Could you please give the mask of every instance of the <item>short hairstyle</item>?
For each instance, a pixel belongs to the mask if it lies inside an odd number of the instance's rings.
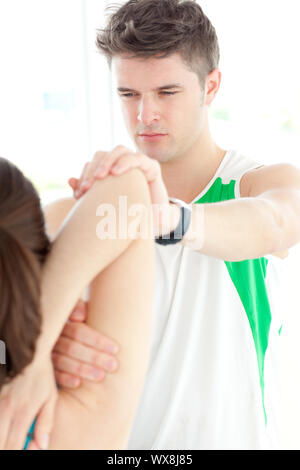
[[[110,68],[113,56],[125,53],[133,54],[128,58],[140,57],[145,59],[155,56],[163,58],[175,53],[179,53],[183,61],[191,71],[195,72],[198,76],[200,84],[203,88],[207,75],[218,66],[220,58],[219,44],[215,29],[196,1],[192,0],[129,0],[124,5],[114,4],[107,7],[106,12],[112,11],[105,29],[97,29],[96,45],[100,53],[104,54]]]

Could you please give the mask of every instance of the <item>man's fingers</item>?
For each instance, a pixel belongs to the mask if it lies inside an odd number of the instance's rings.
[[[86,163],[83,170],[79,180],[78,183],[75,193],[75,197],[79,199],[83,194],[83,192],[82,183],[87,180],[93,178],[93,174],[100,160],[107,152],[99,151],[94,156],[92,161]]]
[[[115,356],[94,349],[83,344],[79,342],[74,341],[67,337],[61,336],[54,347],[53,352],[58,354],[62,354],[85,363],[98,367],[102,368],[108,371],[112,371],[117,370],[118,362]]]
[[[132,168],[140,168],[143,172],[148,180],[147,176],[149,172],[153,172],[153,168],[155,165],[154,161],[150,160],[149,158],[145,158],[145,159],[141,157],[136,154],[130,153],[132,154],[126,154],[120,157],[111,169],[111,173],[121,173],[127,171]]]
[[[91,162],[86,162],[84,166],[83,170],[79,179],[78,182],[76,190],[74,191],[74,195],[75,199],[78,199],[80,197],[79,194],[79,189],[81,185],[83,180],[85,179],[87,174],[88,174],[88,170],[90,163]]]
[[[87,302],[86,302],[81,299],[80,298],[70,315],[69,320],[73,321],[82,322],[86,320],[87,316]]]
[[[70,374],[58,371],[59,370],[54,370],[55,378],[56,381],[59,386],[67,388],[73,388],[71,389],[77,388],[80,386],[81,382],[80,378],[73,376]]]
[[[155,160],[153,160],[141,154],[128,154],[119,158],[115,165],[111,169],[111,174],[120,174],[132,168],[139,168],[144,174],[146,178],[148,183],[150,183],[156,179],[160,174],[161,172],[159,163]]]
[[[75,341],[80,342],[84,344],[100,351],[106,352],[110,354],[117,354],[119,351],[119,347],[117,343],[112,339],[100,333],[96,330],[84,323],[69,322],[65,324],[65,325],[61,335],[66,336]]]
[[[78,183],[78,179],[73,177],[69,179],[68,182],[69,186],[74,190],[76,189]]]
[[[106,176],[111,168],[122,156],[131,154],[132,152],[127,148],[121,145],[118,145],[114,150],[103,157],[95,169],[93,176],[96,178],[100,178]]]
[[[117,145],[111,152],[99,151],[95,153],[92,161],[86,163],[79,179],[77,182],[76,190],[74,192],[74,197],[78,199],[91,187],[93,183],[95,178],[95,174],[99,175],[100,170],[100,178],[109,172],[110,168],[121,155],[132,152],[131,150],[122,145]]]
[[[84,311],[76,309],[77,310],[72,311],[72,312],[69,318],[69,321],[78,322],[82,322],[86,320],[86,315]]]
[[[96,177],[97,176],[98,180],[107,175],[111,167],[120,156],[131,151],[122,145],[119,145],[110,152],[96,152],[92,161],[88,168],[88,171],[85,172],[85,176],[81,180],[78,186],[78,193],[80,196],[89,189],[92,185]]]
[[[65,372],[74,376],[87,380],[94,382],[98,382],[102,380],[105,376],[105,372],[103,369],[97,368],[66,356],[52,352],[52,360],[56,371]]]

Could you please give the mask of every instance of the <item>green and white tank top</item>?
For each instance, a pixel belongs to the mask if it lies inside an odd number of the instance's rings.
[[[284,260],[270,255],[261,258],[236,262],[228,262],[201,254],[179,245],[167,246],[156,245],[155,290],[150,361],[145,382],[128,443],[128,449],[262,449],[277,448],[280,444],[280,335],[282,324],[282,297],[279,284],[283,272]],[[248,171],[263,165],[231,150],[225,155],[215,175],[206,187],[192,203],[212,203],[241,197],[239,187],[242,176]]]

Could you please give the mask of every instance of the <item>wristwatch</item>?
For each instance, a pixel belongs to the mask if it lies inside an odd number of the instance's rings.
[[[178,206],[181,210],[181,217],[179,222],[176,228],[170,233],[162,235],[155,237],[155,242],[161,245],[171,245],[179,243],[181,241],[188,230],[191,222],[191,215],[192,211],[190,206],[183,201],[179,199],[175,198],[169,198],[169,202]]]

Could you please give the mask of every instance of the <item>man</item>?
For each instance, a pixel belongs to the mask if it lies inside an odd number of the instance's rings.
[[[167,194],[192,205],[192,227],[200,227],[196,235],[189,229],[174,246],[156,246],[156,276],[151,355],[147,377],[127,449],[257,449],[278,447],[280,428],[277,418],[278,392],[278,350],[280,339],[281,317],[273,271],[283,263],[289,248],[300,241],[300,170],[286,163],[265,166],[232,150],[223,150],[213,140],[209,130],[208,109],[220,88],[219,47],[215,30],[196,2],[173,0],[130,0],[112,14],[106,29],[98,33],[97,46],[106,57],[116,77],[123,114],[128,131],[138,152],[135,156],[122,146],[113,150],[114,158],[107,159],[105,152],[97,152],[92,162],[86,165],[80,180],[72,179],[70,183],[78,197],[91,187],[95,178],[105,178],[116,163],[121,162],[124,170],[136,165],[146,172],[152,168],[152,177],[148,179],[152,202],[157,202],[161,188],[157,183],[160,171]],[[92,346],[104,338],[84,326],[85,307],[82,301],[73,313],[52,354],[57,382],[63,386],[77,386],[83,378],[93,380],[93,368],[100,368],[101,380],[106,378],[100,349]],[[77,372],[82,363],[86,364],[91,373],[88,377]]]

